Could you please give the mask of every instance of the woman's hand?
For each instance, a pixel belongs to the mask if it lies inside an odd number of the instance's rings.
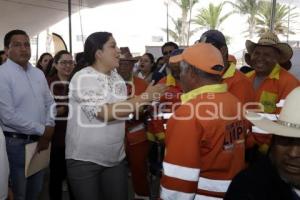
[[[154,101],[159,100],[161,96],[163,96],[165,92],[168,88],[165,84],[157,84],[155,85],[149,85],[145,92],[141,94],[141,97],[143,101]]]

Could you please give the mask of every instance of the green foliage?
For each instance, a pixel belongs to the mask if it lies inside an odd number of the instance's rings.
[[[169,33],[172,38],[181,45],[187,45],[190,36],[195,33],[195,30],[190,30],[190,25],[189,27],[190,21],[189,16],[187,15],[191,13],[194,6],[199,0],[172,0],[172,2],[176,4],[181,10],[181,17],[175,20],[173,19],[175,18],[171,18],[174,25],[175,25],[175,29],[173,30],[169,30]],[[177,38],[177,41],[174,39]],[[180,26],[180,30],[178,29]],[[163,29],[165,32],[167,31]]]
[[[288,33],[291,34],[295,34],[293,31],[289,30],[288,23],[289,19],[291,24],[294,23],[296,18],[299,17],[299,14],[295,12],[296,7],[292,7],[290,8],[289,6],[277,3],[276,5],[274,23],[274,32],[277,34],[287,35]],[[256,17],[257,24],[256,29],[257,33],[260,34],[270,30],[271,18],[272,3],[263,1],[260,4],[258,15]]]
[[[256,16],[258,15],[259,5],[259,0],[236,0],[235,3],[234,3],[230,1],[225,1],[228,3],[232,5],[234,9],[234,12],[240,14],[245,15],[247,16],[248,28],[245,32],[248,33],[245,35],[251,39],[252,38],[253,38],[255,32],[256,22]]]
[[[208,8],[203,8],[199,10],[195,20],[193,21],[202,28],[209,29],[220,29],[220,27],[225,20],[234,13],[232,12],[230,12],[226,14],[222,15],[222,10],[225,3],[223,1],[221,4],[215,5],[211,3],[209,4]]]

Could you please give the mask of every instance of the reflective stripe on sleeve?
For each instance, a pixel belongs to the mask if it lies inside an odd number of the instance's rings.
[[[201,195],[198,194],[196,195],[194,200],[222,200],[222,198],[212,197]]]
[[[174,113],[160,113],[156,116],[158,117],[162,117],[164,119],[170,119],[173,114]]]
[[[285,100],[286,99],[281,99],[276,105],[276,107],[282,108],[284,106]]]
[[[185,167],[173,164],[167,163],[168,162],[163,162],[163,164],[164,174],[167,176],[179,179],[187,181],[194,181],[194,182],[198,180],[199,178],[200,169],[194,168]]]
[[[255,133],[268,134],[268,132],[261,129],[256,126],[252,126],[252,132]]]
[[[144,129],[144,124],[142,123],[140,124],[139,124],[131,128],[129,128],[129,133],[131,133],[139,131]]]
[[[198,189],[204,190],[208,191],[213,192],[225,193],[227,190],[231,182],[231,180],[219,180],[209,179],[201,177],[199,179],[198,185]]]
[[[161,193],[160,195],[161,199],[166,200],[194,200],[195,194],[193,193],[188,193],[172,190],[167,189],[161,186]]]
[[[273,121],[277,120],[279,116],[280,115],[265,113],[256,113],[259,114],[261,116]]]

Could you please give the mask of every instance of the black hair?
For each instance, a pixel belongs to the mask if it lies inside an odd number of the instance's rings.
[[[49,71],[47,75],[48,76],[50,77],[56,74],[57,74],[57,69],[54,67],[52,67],[53,63],[56,64],[57,64],[60,59],[62,56],[63,55],[68,54],[66,55],[71,55],[70,52],[69,52],[66,50],[62,50],[58,52],[57,52],[54,57],[52,63],[51,61],[51,66],[47,65],[49,66],[46,68],[50,67]]]
[[[53,57],[49,62],[46,68],[45,72],[44,72],[46,77],[50,77],[54,75],[55,73],[56,75],[56,71],[54,70],[56,70],[53,66],[53,59],[54,61]]]
[[[88,37],[85,42],[84,47],[84,58],[86,62],[88,65],[92,65],[95,61],[95,54],[98,49],[102,50],[104,45],[109,39],[111,36],[112,38],[112,33],[106,32],[95,32],[88,36]]]
[[[173,49],[179,49],[179,47],[176,43],[172,42],[166,42],[161,48],[161,52],[163,52],[163,49],[167,46],[171,46],[175,48]]]
[[[76,54],[75,57],[76,67],[82,67],[87,66],[87,64],[84,58],[84,52],[80,52]]]
[[[9,48],[9,45],[11,41],[11,38],[15,35],[24,35],[28,37],[29,37],[27,33],[25,31],[21,30],[13,30],[9,32],[5,35],[4,40],[4,47]]]
[[[58,52],[57,52],[54,57],[53,60],[54,63],[57,64],[59,60],[62,56],[63,55],[67,54],[70,55],[71,55],[70,52],[69,52],[66,50],[62,50]]]
[[[292,67],[292,62],[289,60],[284,63],[280,63],[280,66],[286,70],[289,71]]]
[[[160,61],[160,60],[164,58],[162,55],[161,57],[157,58],[156,62],[157,66],[158,64]]]
[[[5,52],[4,50],[3,50],[0,51],[0,56],[6,53]]]
[[[39,58],[37,62],[37,63],[36,67],[42,70],[43,70],[41,64],[40,63],[43,59],[44,57],[48,55],[52,57],[52,55],[50,53],[46,52],[42,54]]]
[[[144,55],[148,56],[150,60],[151,64],[152,62],[152,67],[150,71],[152,72],[156,69],[156,65],[155,60],[153,54],[149,53],[145,53]]]

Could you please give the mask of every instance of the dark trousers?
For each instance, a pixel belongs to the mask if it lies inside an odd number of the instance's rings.
[[[128,170],[125,161],[122,161],[119,165],[112,167],[106,167],[90,162],[67,159],[67,166],[68,176],[73,193],[76,200],[128,200]]]
[[[66,166],[65,153],[65,149],[64,147],[52,146],[51,150],[50,161],[50,172],[49,191],[49,195],[51,200],[62,200],[62,186],[63,182],[67,177]],[[69,196],[71,200],[75,198],[73,197],[70,186],[68,189],[69,193]]]

